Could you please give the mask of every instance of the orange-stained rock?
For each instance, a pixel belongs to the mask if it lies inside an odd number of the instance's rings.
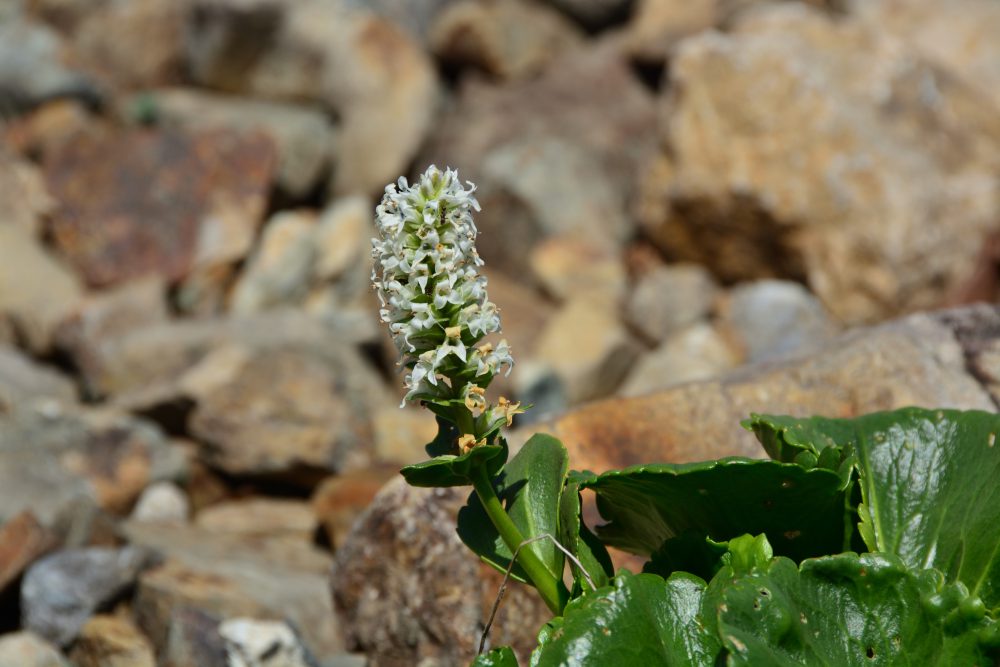
[[[56,537],[39,523],[30,510],[24,510],[13,518],[0,526],[0,593],[20,577],[29,565],[56,545]]]
[[[355,521],[387,481],[398,475],[397,468],[374,468],[366,470],[361,470],[340,476],[329,477],[317,488],[312,497],[312,508],[329,542],[336,549],[342,545]]]

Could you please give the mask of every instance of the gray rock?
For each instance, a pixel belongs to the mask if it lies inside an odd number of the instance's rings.
[[[713,307],[718,288],[711,274],[703,267],[696,265],[682,264],[660,267],[642,276],[628,298],[626,309],[627,322],[647,339],[656,343],[662,342],[672,335],[708,317]]]
[[[729,293],[728,302],[722,313],[722,322],[745,349],[747,361],[754,362],[782,356],[798,351],[816,349],[838,332],[838,328],[817,298],[800,284],[786,281],[764,280],[738,286]]]
[[[21,590],[22,623],[25,628],[59,645],[68,645],[93,613],[125,592],[135,581],[141,571],[153,564],[154,558],[148,550],[129,547],[118,549],[92,547],[63,551],[44,558],[32,566],[25,575]]]
[[[22,631],[0,636],[0,667],[69,667],[69,664],[56,648],[40,637],[28,631]]]
[[[25,110],[47,100],[59,97],[73,97],[92,104],[98,102],[101,96],[93,82],[82,74],[67,67],[60,58],[60,39],[56,32],[40,24],[28,20],[14,13],[10,16],[0,15],[0,116]]]
[[[709,323],[697,323],[672,335],[656,349],[643,356],[633,367],[618,394],[622,396],[637,396],[662,390],[674,385],[715,377],[738,366],[739,355]]]
[[[71,381],[56,371],[38,364],[17,350],[0,345],[0,407],[0,412],[5,412],[18,405],[47,399],[55,402],[71,405],[76,402],[76,389]]]
[[[139,110],[148,108],[158,124],[191,130],[227,128],[242,131],[259,131],[271,138],[278,152],[277,183],[289,196],[298,199],[310,193],[330,169],[336,154],[337,134],[332,122],[322,110],[316,107],[255,100],[188,89],[175,88],[152,91],[128,98],[124,106],[135,115]]]
[[[25,509],[31,509],[43,526],[56,528],[63,536],[74,533],[74,526],[87,521],[88,509],[100,508],[113,513],[125,513],[148,484],[154,480],[171,478],[181,473],[183,464],[160,430],[149,422],[104,409],[70,409],[55,403],[43,403],[0,416],[0,523]]]

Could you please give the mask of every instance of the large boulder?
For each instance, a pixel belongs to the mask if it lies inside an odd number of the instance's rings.
[[[1000,114],[986,97],[865,22],[848,18],[836,19],[802,5],[787,3],[744,13],[729,34],[711,32],[683,41],[671,63],[670,93],[663,101],[663,135],[669,150],[648,170],[639,212],[647,232],[669,255],[702,262],[726,280],[775,276],[805,280],[838,320],[856,323],[941,304],[968,272],[968,258],[973,257],[1000,214],[1000,187],[995,176],[1000,165]]]

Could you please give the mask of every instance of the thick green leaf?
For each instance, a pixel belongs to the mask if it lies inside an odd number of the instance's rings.
[[[479,655],[469,667],[518,667],[518,663],[516,657],[511,648],[507,647],[502,647],[492,650],[488,653]]]
[[[987,616],[982,602],[969,595],[962,584],[943,584],[943,576],[935,570],[908,570],[899,558],[891,555],[847,553],[804,561],[799,569],[790,559],[778,558],[731,581],[726,581],[718,605],[718,631],[729,654],[729,666],[788,665],[810,665],[838,667],[885,665],[938,666],[993,664],[987,657],[988,646],[996,642],[997,624]],[[726,578],[725,567],[717,576]]]
[[[754,416],[749,424],[768,449],[786,457],[788,451],[836,447],[856,453],[861,492],[860,531],[869,550],[897,554],[912,568],[938,568],[950,579],[963,582],[991,608],[1000,606],[1000,448],[995,445],[1000,429],[1000,415],[978,411],[908,409],[872,414],[854,419],[819,419],[798,420],[788,417]]]
[[[721,646],[717,638],[703,630],[699,619],[705,582],[687,573],[678,573],[666,580],[651,574],[632,575],[622,570],[612,585],[586,594],[568,603],[563,615],[550,622],[540,634],[540,645],[532,655],[531,667],[567,667],[621,665],[638,665],[709,667],[714,665]]]
[[[607,585],[614,573],[613,565],[606,548],[588,528],[582,519],[582,511],[579,487],[582,480],[581,474],[574,471],[570,475],[563,490],[560,502],[559,541],[580,563],[594,585],[599,588]],[[574,564],[570,564],[573,570],[576,592],[586,590],[590,584]]]
[[[455,442],[459,435],[458,431],[451,423],[439,416],[437,420],[438,426],[438,433],[434,440],[426,445],[425,449],[432,458],[414,465],[403,467],[401,473],[409,485],[417,487],[440,487],[463,486],[471,484],[468,473],[476,466],[485,465],[490,475],[495,475],[503,466],[507,459],[508,449],[504,439],[500,437],[498,445],[479,445],[462,455],[448,453],[456,451]]]
[[[584,482],[582,487],[593,489],[597,495],[597,507],[609,524],[597,528],[598,534],[605,543],[639,554],[651,554],[661,549],[667,540],[686,533],[705,535],[717,541],[724,541],[745,533],[765,533],[777,553],[796,559],[839,552],[845,543],[845,500],[847,491],[840,475],[825,469],[806,470],[797,465],[764,460],[730,458],[706,463],[644,465],[606,473]]]
[[[559,508],[560,498],[568,470],[568,454],[560,441],[547,434],[535,434],[505,467],[495,482],[497,495],[504,504],[510,518],[526,539],[547,534],[558,540],[559,535]],[[465,544],[486,562],[501,571],[506,571],[513,555],[493,526],[475,491],[458,514],[458,534]],[[562,580],[564,555],[550,539],[542,539],[523,548],[533,550],[555,579]],[[529,581],[519,565],[515,565],[511,575],[523,582]]]

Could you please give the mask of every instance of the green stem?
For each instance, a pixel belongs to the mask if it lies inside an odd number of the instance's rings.
[[[553,576],[530,547],[518,549],[525,539],[517,527],[506,513],[483,466],[476,466],[471,472],[471,478],[474,488],[488,515],[511,553],[518,553],[517,562],[526,573],[553,614],[560,615],[569,597],[569,593],[562,581]]]

